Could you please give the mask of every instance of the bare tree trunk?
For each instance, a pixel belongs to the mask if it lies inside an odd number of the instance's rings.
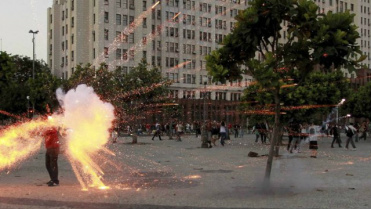
[[[277,145],[278,140],[279,136],[280,118],[280,108],[281,110],[280,104],[279,91],[279,87],[277,87],[274,92],[275,106],[275,121],[273,131],[273,138],[271,142],[270,147],[267,163],[265,174],[264,182],[264,186],[265,188],[269,188],[270,186],[270,178],[272,167],[274,154],[275,148]]]

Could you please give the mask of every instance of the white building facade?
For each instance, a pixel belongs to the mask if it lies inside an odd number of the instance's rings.
[[[207,75],[205,56],[219,47],[223,39],[233,28],[238,11],[248,7],[248,1],[242,0],[106,0],[54,0],[53,7],[48,9],[48,64],[51,68],[53,74],[60,78],[67,79],[72,75],[77,65],[90,63],[97,67],[104,62],[110,71],[122,66],[124,71],[128,72],[144,58],[151,66],[156,66],[161,69],[163,76],[175,81],[171,87],[171,93],[174,98],[200,98],[205,87],[205,81],[212,100],[226,100],[235,101],[240,99],[242,91],[254,78],[245,75],[242,80],[234,82],[227,82],[227,85],[218,85],[211,82],[212,78]],[[370,68],[370,0],[314,0],[319,7],[319,13],[328,11],[339,12],[347,10],[356,13],[355,21],[361,36],[359,43],[363,52],[368,58],[362,63]]]
[[[53,74],[60,78],[67,79],[72,75],[77,65],[90,63],[97,67],[104,62],[111,71],[121,66],[127,73],[144,58],[150,65],[159,67],[164,76],[174,81],[171,87],[171,93],[174,98],[200,98],[205,87],[205,82],[212,99],[217,100],[239,100],[243,89],[252,81],[252,77],[246,75],[242,80],[221,85],[211,83],[212,78],[207,75],[205,57],[213,50],[217,49],[225,36],[230,33],[235,21],[234,16],[249,5],[246,1],[230,0],[206,0],[202,1],[192,0],[80,0],[55,0],[52,7],[48,9],[48,29],[49,33],[48,44],[48,64],[51,68]]]

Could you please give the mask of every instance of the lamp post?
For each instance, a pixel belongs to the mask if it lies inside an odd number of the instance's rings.
[[[32,78],[34,81],[35,74],[34,76],[35,62],[35,35],[38,34],[39,31],[38,30],[34,31],[32,30],[28,30],[30,31],[28,32],[33,34],[32,44],[33,42],[33,58],[32,73]],[[32,106],[33,112],[33,117],[34,115],[35,110],[34,105],[34,101],[32,104],[33,108]]]
[[[208,143],[208,135],[207,124],[206,119],[207,121],[206,113],[207,115],[206,108],[206,87],[207,81],[204,81],[204,85],[203,102],[203,117],[202,132],[202,136],[201,134],[202,139],[202,143],[201,148],[209,148]]]
[[[28,102],[27,103],[27,109],[28,119],[30,117],[29,112],[29,105],[30,107],[29,102],[30,97],[28,96],[26,97]]]
[[[337,105],[336,108],[336,124],[339,124],[339,108],[345,101],[344,97]]]

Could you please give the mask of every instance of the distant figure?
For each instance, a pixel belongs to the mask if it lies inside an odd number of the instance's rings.
[[[259,134],[260,124],[258,123],[256,123],[252,130],[253,131],[251,132],[256,134],[256,137],[255,142],[257,143],[259,139],[260,133]]]
[[[317,158],[317,153],[318,147],[317,136],[318,138],[316,131],[314,130],[316,130],[314,125],[312,124],[309,128],[309,148],[311,151],[311,156],[309,157],[313,158]]]
[[[177,141],[180,141],[178,142],[182,141],[181,138],[181,136],[184,132],[184,128],[181,122],[180,122],[176,125],[177,135],[176,133],[177,137]]]
[[[155,126],[155,130],[154,134],[152,138],[153,141],[156,136],[159,137],[159,140],[163,140],[161,138],[161,125],[158,123],[157,122]]]
[[[223,120],[221,123],[220,129],[219,133],[220,131],[220,136],[221,140],[220,142],[222,146],[224,146],[227,135],[227,129],[225,125],[225,123]]]
[[[238,138],[239,134],[239,128],[240,128],[238,124],[235,124],[233,128],[234,128],[234,137],[237,138]]]
[[[211,131],[210,129],[211,135],[211,143],[215,145],[213,146],[216,146],[216,141],[218,140],[219,136],[219,132],[220,128],[219,128],[217,123],[216,122],[215,120],[212,124]]]
[[[289,128],[289,132],[290,132],[292,136],[292,140],[290,144],[289,152],[292,153],[293,153],[294,147],[296,150],[297,144],[298,143],[300,139],[300,135],[301,129],[300,124],[296,122],[292,122],[291,124],[290,122]]]
[[[338,144],[341,149],[342,145],[341,147],[341,141],[340,136],[339,129],[337,124],[335,124],[331,129],[331,131],[330,131],[333,136],[333,140],[331,144],[331,148],[334,148],[334,146],[333,146],[335,142],[338,143]]]
[[[359,130],[361,133],[362,134],[359,138],[359,140],[363,138],[365,140],[366,140],[368,128],[366,121],[364,121],[361,126]]]
[[[114,128],[113,131],[111,133],[112,142],[115,143],[117,142],[118,134],[118,133]]]
[[[353,142],[353,137],[357,130],[355,128],[352,123],[350,124],[351,125],[345,126],[345,130],[347,137],[345,148],[348,149],[348,147],[350,142],[352,146],[355,151],[356,147],[354,141]]]

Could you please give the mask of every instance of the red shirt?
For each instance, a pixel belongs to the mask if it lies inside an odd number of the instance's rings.
[[[45,146],[47,149],[50,148],[58,148],[59,146],[59,140],[58,133],[57,129],[53,127],[54,128],[50,128],[45,131],[44,131],[43,135],[45,139]]]

